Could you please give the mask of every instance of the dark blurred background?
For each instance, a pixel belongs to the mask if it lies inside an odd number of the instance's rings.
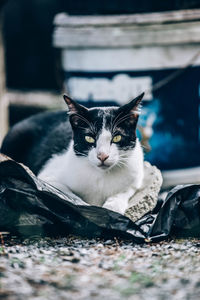
[[[200,165],[199,153],[200,149],[200,39],[199,33],[200,23],[200,0],[142,0],[138,1],[124,0],[103,0],[99,1],[87,0],[68,1],[64,0],[0,0],[1,18],[0,40],[3,34],[4,43],[0,42],[0,143],[10,126],[35,113],[51,109],[67,109],[61,95],[63,91],[67,92],[70,96],[88,106],[110,104],[109,101],[115,104],[123,104],[117,100],[128,101],[139,90],[146,92],[143,103],[143,114],[140,118],[139,129],[140,138],[146,150],[145,159],[156,165],[162,170],[170,170],[186,168],[193,168]],[[156,90],[155,86],[163,81],[168,82]],[[187,177],[185,181],[181,178],[180,183],[192,182]],[[191,177],[198,177],[199,167]],[[94,21],[100,22],[98,26],[92,25]],[[132,15],[123,19],[122,15]],[[195,57],[194,64],[189,62]],[[82,16],[68,18],[67,14],[71,16]],[[83,16],[101,16],[95,18]],[[150,97],[145,99],[150,90]],[[58,21],[54,24],[55,15]],[[114,18],[116,23],[110,23]],[[128,18],[132,23],[126,23]],[[173,80],[167,80],[172,76]],[[190,67],[185,68],[189,63]]]
[[[62,72],[59,66],[59,59],[56,51],[52,44],[53,19],[56,14],[64,11],[72,15],[98,15],[126,14],[150,12],[155,12],[196,8],[200,8],[200,0],[169,0],[165,1],[153,0],[152,1],[146,0],[135,1],[127,0],[103,0],[99,1],[87,0],[79,0],[75,1],[69,0],[6,0],[4,6],[3,13],[4,19],[3,23],[6,54],[6,84],[8,88],[13,89],[49,90],[60,91],[62,87]]]

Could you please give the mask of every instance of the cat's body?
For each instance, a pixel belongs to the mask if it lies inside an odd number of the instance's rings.
[[[143,179],[143,153],[135,132],[138,116],[137,108],[142,97],[142,95],[130,103],[120,108],[114,107],[86,109],[67,97],[65,99],[68,105],[70,113],[70,123],[66,113],[47,113],[24,121],[14,127],[4,141],[2,148],[2,152],[25,164],[37,174],[39,178],[51,184],[66,193],[74,193],[88,203],[93,205],[102,206],[121,213],[124,213],[128,206],[129,199],[134,195],[135,191],[141,187]],[[22,138],[27,138],[27,145],[22,145]],[[14,145],[17,145],[15,152]]]
[[[143,159],[141,147],[140,147],[139,142],[127,162],[127,166],[113,167],[113,170],[107,171],[95,168],[83,157],[77,157],[74,152],[72,142],[70,145],[68,150],[63,151],[63,153],[55,156],[48,161],[39,175],[40,178],[50,183],[65,192],[68,192],[68,188],[83,199],[89,204],[101,206],[105,203],[108,198],[119,194],[126,193],[130,189],[134,190],[133,192],[129,191],[132,197],[135,190],[141,186],[141,181],[143,178]],[[128,206],[125,199],[121,202],[121,206]]]

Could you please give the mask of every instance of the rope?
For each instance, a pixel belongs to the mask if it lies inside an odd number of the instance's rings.
[[[151,89],[147,91],[147,93],[151,93],[156,91],[160,89],[178,77],[185,72],[194,65],[194,63],[199,56],[200,55],[200,51],[198,51],[189,61],[186,65],[183,66],[178,70],[165,77],[166,78],[162,79],[156,83],[155,83]]]

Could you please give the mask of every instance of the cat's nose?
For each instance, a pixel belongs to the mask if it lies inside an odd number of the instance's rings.
[[[105,153],[99,153],[98,152],[97,157],[101,162],[103,162],[108,159],[109,155]]]

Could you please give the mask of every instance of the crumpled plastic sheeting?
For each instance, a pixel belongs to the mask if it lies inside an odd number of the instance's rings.
[[[48,184],[39,179],[26,168],[22,165],[12,160],[4,159],[0,163],[0,231],[7,231],[13,234],[24,237],[36,235],[62,235],[75,234],[80,236],[109,238],[116,237],[130,239],[137,243],[162,241],[172,235],[186,237],[200,237],[200,185],[194,185],[178,186],[171,190],[164,201],[159,200],[155,209],[134,223],[127,217],[101,207],[90,206],[81,201],[74,200]]]

